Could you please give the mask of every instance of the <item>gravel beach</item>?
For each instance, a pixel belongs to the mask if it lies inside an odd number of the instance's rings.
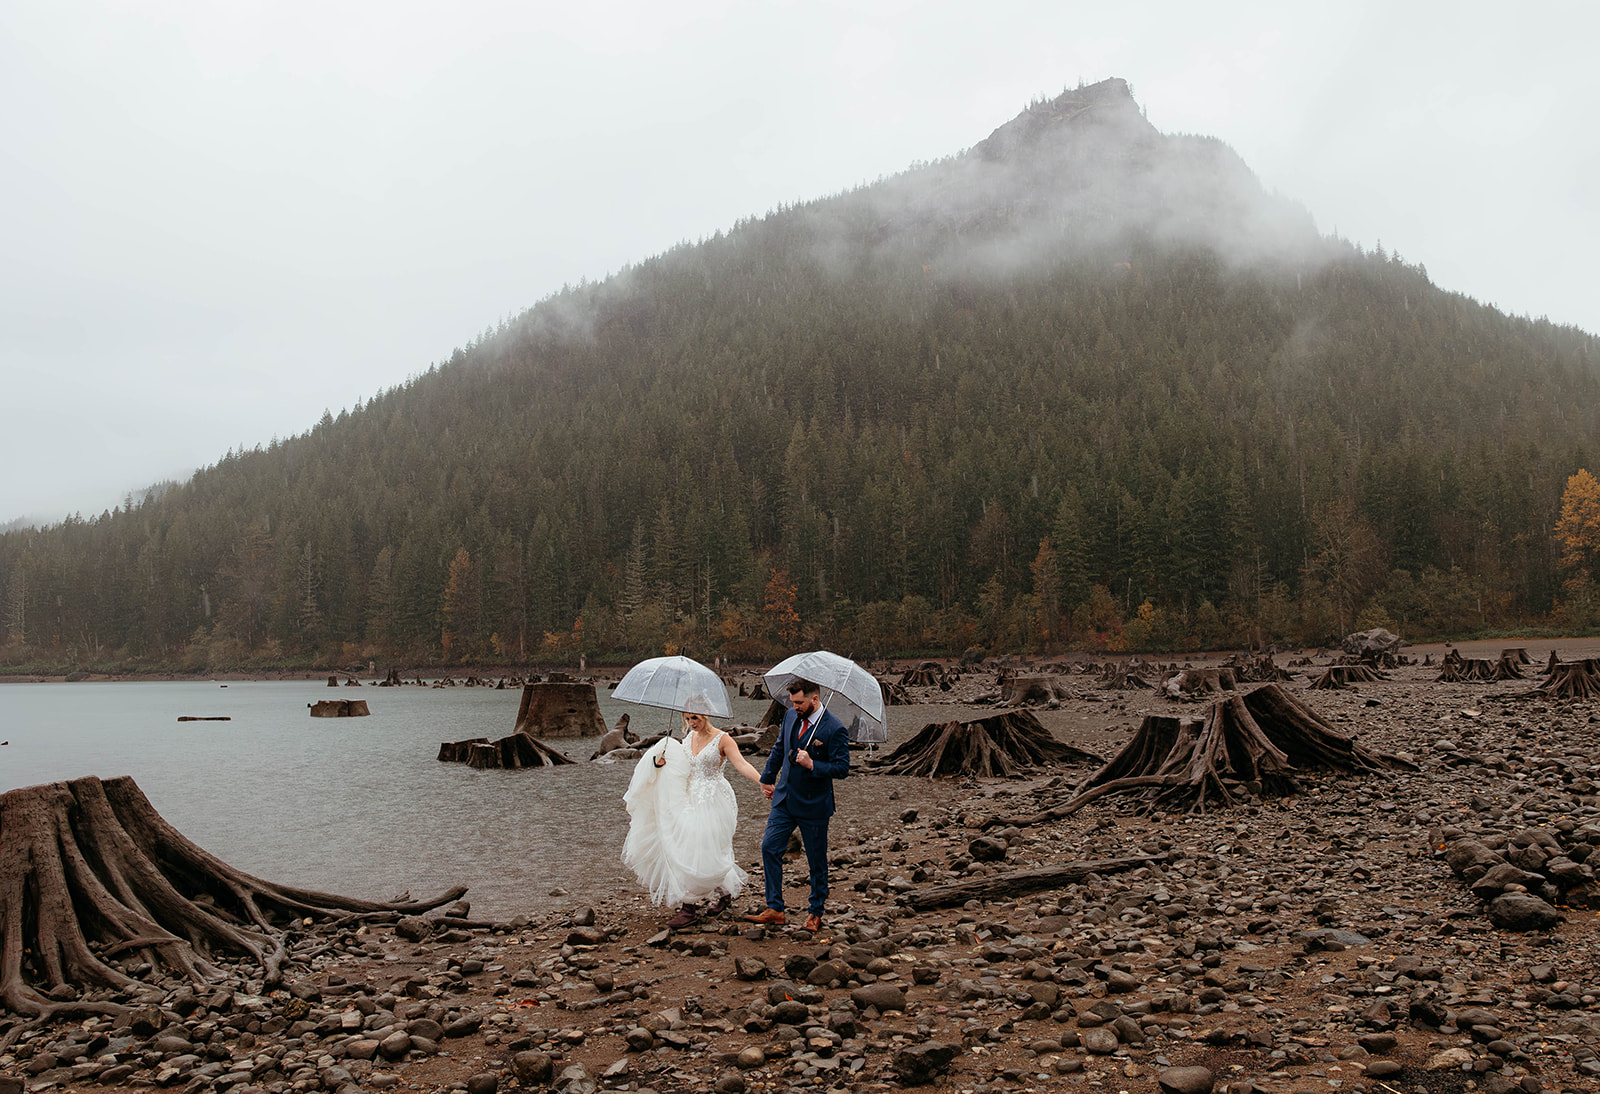
[[[0,1092],[146,1088],[262,1094],[320,1090],[513,1090],[879,1091],[928,1085],[952,1091],[1507,1092],[1600,1091],[1600,953],[1590,859],[1600,867],[1600,702],[1530,696],[1553,647],[1564,661],[1600,655],[1600,642],[1543,640],[1463,644],[1462,656],[1496,658],[1506,646],[1528,650],[1523,680],[1439,683],[1443,646],[1410,647],[1386,679],[1339,690],[1306,690],[1331,654],[1278,654],[1279,666],[1310,658],[1283,687],[1366,748],[1407,755],[1420,769],[1377,776],[1304,775],[1299,793],[1194,815],[1139,814],[1132,799],[1108,795],[1061,819],[1015,824],[1064,799],[1095,767],[1058,768],[1009,779],[915,779],[856,774],[832,829],[833,895],[821,935],[748,925],[737,916],[758,906],[759,877],[734,909],[682,931],[663,931],[668,914],[635,893],[561,893],[559,915],[480,922],[467,906],[312,930],[295,940],[287,990],[270,992],[241,965],[238,980],[203,989],[160,980],[128,999],[134,1017],[86,1018],[25,1032],[0,1054]],[[1070,697],[1033,712],[1057,738],[1111,759],[1148,714],[1200,715],[1206,705],[1105,688],[1078,671],[1062,678]],[[1076,862],[1107,864],[1076,879],[919,911],[918,893]],[[934,722],[975,716],[994,676],[975,672],[948,691],[912,689]],[[739,853],[753,873],[759,817],[742,822]],[[803,903],[798,869],[790,868],[790,906]]]

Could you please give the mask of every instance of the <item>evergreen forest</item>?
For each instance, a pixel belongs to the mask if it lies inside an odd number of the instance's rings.
[[[539,302],[420,374],[289,439],[226,454],[213,466],[101,516],[0,534],[0,662],[7,671],[564,664],[675,653],[756,661],[818,646],[857,656],[1311,645],[1380,624],[1411,638],[1537,626],[1590,627],[1600,608],[1555,535],[1568,478],[1600,457],[1600,343],[1585,331],[1505,314],[1432,284],[1423,266],[1318,234],[1306,212],[1265,191],[1236,154],[1216,139],[1155,131],[1122,81],[1110,80],[1036,103],[969,150],[844,193],[776,210]]]

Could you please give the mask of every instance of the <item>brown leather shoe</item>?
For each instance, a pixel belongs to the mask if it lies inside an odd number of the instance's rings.
[[[822,925],[822,920],[820,914],[812,913],[807,916],[803,926],[803,929],[809,932],[816,933],[820,932]]]
[[[766,926],[782,926],[786,924],[786,917],[784,912],[768,907],[758,914],[743,916],[745,921]]]
[[[696,923],[700,918],[698,904],[684,904],[678,912],[665,926],[669,929],[681,929]]]

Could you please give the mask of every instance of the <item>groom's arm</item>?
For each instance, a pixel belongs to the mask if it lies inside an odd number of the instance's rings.
[[[782,753],[785,737],[783,724],[780,722],[778,735],[769,756],[760,779],[761,784],[774,785],[782,766],[783,757]]]
[[[832,732],[825,739],[825,754],[823,758],[813,757],[812,772],[813,776],[838,780],[845,778],[849,775],[849,749],[848,732],[842,724],[836,722]]]

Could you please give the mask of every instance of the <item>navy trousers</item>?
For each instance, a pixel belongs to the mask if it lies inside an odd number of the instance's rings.
[[[771,809],[762,845],[766,905],[770,908],[784,912],[782,856],[787,849],[791,833],[798,827],[801,834],[809,868],[810,890],[809,911],[820,916],[823,912],[828,890],[827,840],[828,818],[801,818],[791,815],[782,804]]]

